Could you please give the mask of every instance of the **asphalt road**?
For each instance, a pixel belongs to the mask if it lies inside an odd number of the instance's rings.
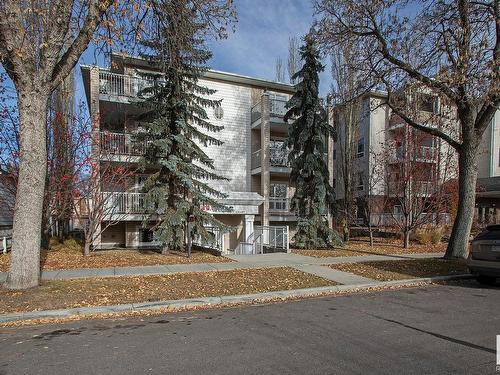
[[[305,300],[301,301],[239,308],[188,313],[179,313],[141,319],[84,321],[61,325],[49,325],[4,329],[0,329],[0,375],[21,374],[293,374],[432,374],[458,373],[487,374],[496,372],[496,335],[500,333],[500,288],[481,288],[473,281],[450,285],[398,290],[360,295]]]

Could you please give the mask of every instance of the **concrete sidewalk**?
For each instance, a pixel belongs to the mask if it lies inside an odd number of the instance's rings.
[[[228,263],[205,263],[124,267],[70,269],[47,271],[43,271],[41,276],[42,280],[59,280],[81,278],[151,275],[165,275],[177,273],[218,271],[259,268],[290,267],[342,284],[362,284],[372,280],[348,273],[321,266],[328,264],[351,263],[373,261],[415,259],[438,257],[443,255],[439,253],[408,254],[400,255],[374,255],[343,257],[330,257],[318,258],[290,253],[273,253],[260,255],[234,255],[226,256],[235,261]],[[6,278],[6,273],[0,273],[0,282],[4,282]]]

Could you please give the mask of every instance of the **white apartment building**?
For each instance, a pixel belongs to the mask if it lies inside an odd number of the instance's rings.
[[[485,131],[480,148],[480,152],[478,160],[478,177],[476,201],[476,207],[477,221],[481,224],[500,223],[500,111],[497,111],[492,121]]]
[[[226,213],[214,212],[215,216],[223,222],[237,228],[233,233],[214,233],[217,239],[215,247],[222,252],[251,253],[262,251],[263,246],[287,252],[290,233],[296,224],[296,218],[290,211],[289,199],[293,191],[288,181],[290,170],[287,164],[287,155],[280,149],[289,125],[284,122],[285,104],[294,91],[292,85],[218,71],[207,71],[199,83],[217,91],[211,99],[222,99],[221,107],[214,110],[208,109],[209,122],[225,127],[217,136],[225,144],[206,148],[206,152],[214,161],[216,172],[230,180],[213,182],[213,186],[227,194],[228,198],[222,201],[233,209]],[[149,84],[144,74],[155,72],[148,62],[142,59],[113,54],[111,58],[111,69],[94,66],[82,66],[81,70],[89,109],[92,117],[98,124],[97,132],[108,140],[100,145],[106,148],[107,154],[100,163],[136,163],[146,148],[132,143],[132,135],[140,124],[133,120],[137,112],[138,92]],[[133,248],[153,246],[151,233],[142,227],[144,212],[142,207],[143,195],[140,190],[145,177],[139,175],[129,188],[116,191],[106,186],[102,187],[102,194],[113,193],[119,216],[112,218],[116,223],[105,230],[94,245],[102,248],[121,247]]]
[[[434,184],[438,181],[443,182],[447,179],[455,177],[443,169],[445,158],[449,164],[453,153],[452,148],[439,138],[414,130],[399,117],[392,114],[390,108],[384,104],[386,100],[386,93],[382,91],[371,91],[361,97],[355,110],[353,117],[357,124],[357,132],[355,136],[354,179],[354,198],[368,198],[375,202],[370,219],[372,225],[377,226],[389,225],[396,216],[400,214],[400,207],[396,201],[391,204],[391,178],[400,172],[400,163],[405,162],[405,150],[409,149],[409,133],[412,139],[418,138],[418,146],[412,145],[412,152],[416,153],[415,160],[422,165],[421,169],[426,172],[419,176],[418,181],[413,181],[423,197],[432,194]],[[332,117],[338,135],[333,147],[333,167],[335,179],[334,184],[336,199],[340,201],[345,198],[342,163],[345,156],[344,148],[346,136],[344,117],[337,111],[343,111],[342,107],[333,107]],[[438,111],[439,103],[437,98],[429,96],[427,101],[420,107],[419,116],[430,116]],[[351,220],[361,225],[366,222],[362,208],[358,207]],[[386,146],[390,144],[396,145],[388,158]],[[449,220],[448,216],[443,219]]]

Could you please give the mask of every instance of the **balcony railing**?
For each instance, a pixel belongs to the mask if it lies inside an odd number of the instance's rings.
[[[136,141],[133,134],[127,133],[100,132],[100,146],[101,152],[106,154],[129,155],[136,155],[134,156],[144,155],[146,151],[146,143],[142,142]]]
[[[252,123],[256,121],[261,118],[262,113],[261,112],[261,102],[256,103],[251,109],[251,121]]]
[[[290,198],[282,197],[270,197],[269,200],[269,211],[276,212],[286,212],[286,213],[290,212]]]
[[[137,192],[103,192],[102,196],[105,213],[112,215],[123,214],[140,214],[145,212],[145,194]]]
[[[437,151],[434,146],[421,146],[414,149],[414,155],[412,159],[416,161],[433,161],[436,159]],[[405,160],[406,152],[405,147],[401,146],[393,150],[391,154],[391,161],[395,163]],[[412,150],[410,150],[409,158],[410,157]]]
[[[283,99],[270,99],[270,116],[273,117],[281,117],[285,115],[287,111],[286,106],[287,100]]]
[[[251,168],[253,169],[261,167],[261,150],[256,150],[258,151],[253,152],[251,156]]]
[[[404,183],[399,183],[395,181],[390,182],[387,187],[387,192],[389,196],[403,197],[404,196],[420,196],[427,197],[432,195],[435,191],[434,182],[430,181],[415,181],[410,184]]]
[[[288,152],[278,147],[270,147],[270,156],[269,154],[270,162],[270,166],[275,167],[289,167],[288,158]],[[251,168],[253,169],[261,167],[261,150],[256,150],[258,151],[253,152],[251,156]]]
[[[152,87],[155,85],[161,85],[163,81],[150,77],[139,77],[109,72],[107,71],[99,71],[99,90],[100,94],[112,95],[128,97],[138,97],[144,89]],[[143,97],[147,97],[148,95],[144,93]]]
[[[417,149],[417,158],[422,159],[429,160],[433,160],[435,159],[437,154],[436,149],[435,147],[431,146],[422,146]]]
[[[287,101],[286,99],[280,99],[273,98],[269,99],[270,105],[269,113],[270,117],[283,117],[287,111],[286,107]],[[251,121],[252,123],[261,118],[262,116],[261,102],[256,103],[251,109]]]

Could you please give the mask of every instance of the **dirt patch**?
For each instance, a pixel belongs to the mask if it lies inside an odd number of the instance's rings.
[[[310,274],[286,267],[273,268],[172,274],[173,275],[79,279],[58,281],[43,281],[40,287],[21,291],[14,291],[0,288],[0,313],[5,313],[106,305],[153,301],[168,300],[227,295],[235,295],[336,285],[335,283]]]
[[[342,271],[353,273],[357,275],[380,281],[400,280],[427,277],[440,276],[469,273],[465,261],[455,260],[447,260],[436,258],[428,259],[397,260],[393,261],[377,261],[357,263],[341,264],[329,265],[329,267]]]

